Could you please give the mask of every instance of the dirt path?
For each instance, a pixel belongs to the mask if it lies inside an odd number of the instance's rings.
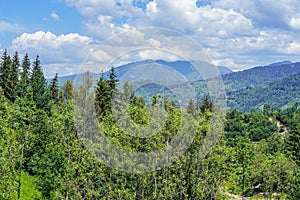
[[[228,192],[224,192],[224,194],[228,196],[230,199],[231,200],[246,200],[250,198],[243,197],[239,195],[235,195]]]
[[[276,120],[277,129],[278,133],[282,134],[280,135],[285,135],[287,131],[287,127],[281,122],[282,121]],[[274,119],[271,117],[268,119],[272,122],[274,122]]]

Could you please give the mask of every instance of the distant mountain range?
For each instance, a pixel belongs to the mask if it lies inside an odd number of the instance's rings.
[[[272,107],[282,107],[291,105],[300,101],[300,62],[294,63],[288,61],[284,61],[266,65],[268,66],[260,66],[237,72],[232,72],[228,67],[218,66],[218,70],[222,76],[225,87],[227,93],[228,101],[227,105],[231,108],[235,108],[244,111],[249,111],[254,108],[257,109],[261,108],[265,103],[269,103]],[[115,68],[117,76],[121,77],[141,67],[141,69],[154,68],[159,65],[162,65],[181,74],[189,81],[190,81],[196,92],[198,98],[201,99],[207,94],[207,89],[205,83],[194,68],[191,62],[183,61],[178,61],[170,62],[162,60],[145,60],[143,61],[135,62],[120,66]],[[73,81],[78,76],[83,76],[81,75],[72,75],[70,76],[58,77],[61,84],[67,80]],[[146,87],[151,90],[151,94],[159,93],[162,88],[152,85]],[[91,74],[94,80],[98,80],[100,74]],[[109,71],[103,75],[108,76]],[[147,71],[141,71],[141,73],[147,73]]]
[[[153,76],[159,76],[161,72],[160,71],[161,68],[163,70],[161,71],[167,75],[172,75],[174,71],[175,71],[186,78],[187,80],[191,82],[195,81],[204,80],[203,79],[197,70],[193,65],[193,62],[183,61],[173,61],[171,62],[163,60],[153,60],[149,59],[149,60],[134,62],[120,66],[119,66],[115,68],[117,76],[121,77],[132,70],[132,71],[136,70],[140,70],[140,72],[143,76],[143,73],[154,73]],[[231,72],[233,71],[226,67],[222,66],[218,66],[217,68],[219,71],[220,75],[228,74],[229,73],[233,73]],[[212,65],[202,62],[204,63],[202,67],[208,65],[212,66]],[[166,67],[170,70],[168,71],[164,71],[163,68],[165,68]],[[145,77],[150,78],[149,74],[145,74]],[[106,72],[105,75],[109,75],[109,72]],[[142,71],[145,69],[151,69],[153,70],[148,70]],[[155,74],[156,72],[157,70],[157,74]],[[163,67],[158,67],[161,66]]]
[[[171,62],[163,60],[152,60],[147,60],[135,62],[134,62],[116,67],[115,68],[116,73],[118,77],[122,77],[127,73],[131,71],[132,69],[141,70],[148,68],[152,68],[156,66],[161,66],[166,67],[168,68],[170,72],[174,71],[185,77],[187,80],[191,82],[196,81],[203,80],[196,69],[195,68],[191,63],[192,62],[184,61],[175,61]],[[61,84],[67,80],[69,80],[73,81],[78,76],[82,76],[81,75],[74,75],[58,77],[60,82]],[[220,75],[228,74],[229,73],[233,73],[231,72],[233,71],[226,67],[222,66],[218,66],[217,68],[219,71]],[[100,75],[100,72],[99,74],[91,73],[92,76],[97,79]],[[104,72],[104,76],[107,77],[110,72],[111,71]],[[141,73],[147,73],[147,71],[141,71]],[[159,70],[157,70],[158,74],[156,75],[159,75]]]

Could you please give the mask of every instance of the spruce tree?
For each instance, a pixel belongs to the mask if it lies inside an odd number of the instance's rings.
[[[0,86],[2,87],[4,94],[5,97],[9,99],[11,91],[10,90],[10,77],[9,77],[11,69],[12,62],[10,57],[7,52],[7,50],[5,50],[1,59],[0,70]]]
[[[18,52],[15,52],[14,56],[13,57],[11,66],[9,76],[9,83],[10,90],[9,101],[10,99],[13,103],[15,101],[16,97],[16,90],[19,79],[19,73],[20,63],[19,59]]]
[[[27,90],[29,86],[30,82],[30,76],[31,72],[30,61],[28,54],[26,54],[23,59],[22,62],[22,67],[21,65],[22,70],[20,74],[20,79],[16,87],[16,95],[19,97],[24,97]]]
[[[58,77],[58,76],[57,72],[54,77],[50,83],[49,87],[51,96],[51,100],[54,100],[55,102],[58,101],[59,95]]]
[[[63,96],[64,100],[68,101],[72,99],[73,95],[74,87],[71,81],[69,80],[67,80],[63,85],[61,89]]]
[[[45,78],[41,67],[40,64],[39,56],[38,55],[33,63],[33,67],[32,74],[30,82],[31,87],[33,94],[33,99],[38,109],[39,108],[46,109],[48,106],[49,98],[49,94],[47,88],[47,83]]]
[[[100,78],[97,84],[95,94],[95,107],[97,116],[100,121],[108,114],[111,112],[111,100],[112,94],[111,83],[114,83],[112,82],[107,81],[109,80],[104,79],[104,76],[103,71],[100,76]]]
[[[116,79],[117,75],[116,74],[115,69],[113,66],[112,68],[109,75],[109,80],[108,80],[110,88],[111,88],[111,93],[113,93],[117,86],[117,82],[120,80]]]
[[[209,99],[207,95],[206,96],[201,107],[200,108],[201,112],[203,113],[207,111],[211,111],[210,112],[212,111],[213,103],[209,101]]]

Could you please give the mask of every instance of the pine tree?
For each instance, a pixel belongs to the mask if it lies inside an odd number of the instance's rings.
[[[31,69],[30,64],[30,60],[28,54],[26,54],[23,59],[22,62],[22,70],[20,74],[20,79],[16,87],[16,95],[19,97],[24,97],[27,90],[29,86],[30,82]]]
[[[97,116],[100,121],[108,114],[111,112],[111,102],[112,88],[111,90],[112,85],[109,84],[113,83],[115,82],[110,82],[105,79],[103,73],[101,73],[100,78],[97,84],[95,94],[95,107]]]
[[[11,84],[10,75],[12,62],[10,57],[7,52],[7,50],[5,50],[1,59],[0,70],[0,86],[2,87],[4,94],[5,97],[9,99],[10,99],[11,90],[10,86]]]
[[[116,79],[117,75],[116,74],[115,69],[116,68],[112,67],[109,75],[109,80],[108,80],[110,88],[111,88],[111,93],[115,92],[114,91],[117,87],[117,82],[120,81]]]
[[[64,84],[61,89],[63,96],[64,100],[68,101],[72,99],[73,95],[74,87],[71,81],[69,80],[67,80]]]
[[[33,95],[33,99],[37,107],[37,108],[41,108],[44,109],[48,108],[49,96],[49,94],[47,88],[47,83],[45,78],[41,67],[40,64],[39,56],[37,56],[35,61],[33,63],[33,67],[32,74],[31,78],[30,83],[32,89]]]
[[[50,83],[49,87],[51,96],[51,99],[55,101],[53,102],[57,102],[59,97],[59,93],[58,80],[58,74],[56,73],[54,77]]]
[[[211,112],[212,110],[212,106],[213,106],[212,102],[210,102],[208,97],[206,94],[206,96],[201,107],[200,108],[201,112],[203,113],[207,111],[207,110]]]
[[[15,54],[12,60],[12,63],[9,75],[9,80],[10,80],[9,84],[10,90],[9,101],[10,99],[13,103],[15,101],[16,97],[16,90],[19,79],[19,72],[20,64],[19,57],[17,52],[15,52]]]

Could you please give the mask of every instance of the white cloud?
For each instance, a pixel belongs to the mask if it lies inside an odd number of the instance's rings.
[[[116,1],[84,0],[65,0],[70,5],[75,6],[83,17],[84,22],[90,34],[99,38],[100,39],[105,39],[108,37],[121,32],[129,27],[158,27],[171,28],[185,33],[189,35],[193,34],[212,35],[216,35],[224,37],[236,34],[252,34],[254,28],[253,27],[252,21],[240,13],[230,9],[213,8],[208,6],[198,8],[194,0],[175,0],[171,1],[167,0],[155,0],[147,4],[145,12],[141,9],[133,5],[131,0],[121,0],[117,6]]]
[[[78,70],[80,66],[80,63],[59,63],[43,64],[43,60],[41,60],[43,68],[43,72],[44,72],[46,78],[53,78],[56,73],[58,73],[59,76],[63,76],[72,75],[78,73]]]
[[[153,2],[148,3],[146,7],[146,9],[149,17],[150,16],[153,14],[157,13],[158,11],[157,7],[157,3],[155,1],[151,1]]]
[[[59,21],[59,15],[54,11],[52,11],[50,15],[52,19],[57,20],[55,21]]]
[[[91,38],[84,36],[82,36],[76,33],[72,33],[64,35],[56,35],[50,32],[39,31],[34,33],[24,33],[20,36],[16,38],[12,41],[12,46],[8,49],[12,52],[17,51],[21,54],[27,53],[33,57],[40,54],[41,62],[46,65],[56,63],[56,65],[67,66],[71,63],[77,63],[77,67],[90,53],[93,47]],[[61,68],[58,72],[61,74],[65,74],[65,69]]]
[[[214,0],[212,4],[213,6],[225,9],[233,9],[238,12],[251,19],[258,26],[260,26],[272,28],[285,29],[289,27],[291,22],[292,18],[300,12],[300,5],[298,0],[276,0],[278,1],[272,0]],[[294,28],[293,26],[290,27]]]
[[[134,5],[131,0],[114,0],[110,1],[96,0],[64,0],[70,6],[75,6],[81,15],[83,22],[87,29],[87,35],[96,39],[93,40],[103,41],[124,31],[131,31],[128,35],[124,34],[120,37],[117,37],[118,41],[113,42],[116,46],[105,44],[104,52],[100,51],[96,53],[93,60],[98,61],[108,60],[115,57],[124,50],[129,50],[139,45],[159,48],[163,47],[168,48],[189,58],[197,58],[198,51],[193,52],[196,47],[186,44],[178,46],[177,44],[182,42],[182,38],[158,36],[149,39],[145,34],[138,30],[134,31],[134,28],[147,27],[160,27],[173,29],[181,32],[194,39],[206,48],[209,55],[215,64],[228,65],[236,69],[247,68],[251,66],[265,64],[280,59],[289,59],[297,61],[299,53],[299,48],[300,40],[297,33],[300,29],[300,5],[297,0],[212,0],[211,4],[205,6],[197,7],[195,0],[154,0],[148,3],[144,10]],[[131,59],[156,58],[164,55],[161,53],[144,51],[142,52],[137,52],[135,56],[123,56],[124,59]],[[77,45],[83,47],[87,52],[91,45],[87,45],[85,41]],[[67,54],[67,58],[72,59],[71,55]],[[75,60],[79,56],[73,56]]]
[[[291,27],[295,29],[300,30],[300,18],[296,18],[292,17],[290,20],[289,24],[290,26]]]
[[[23,28],[19,25],[13,22],[6,21],[4,20],[0,20],[0,33],[3,32],[19,33],[21,33],[23,30]]]

